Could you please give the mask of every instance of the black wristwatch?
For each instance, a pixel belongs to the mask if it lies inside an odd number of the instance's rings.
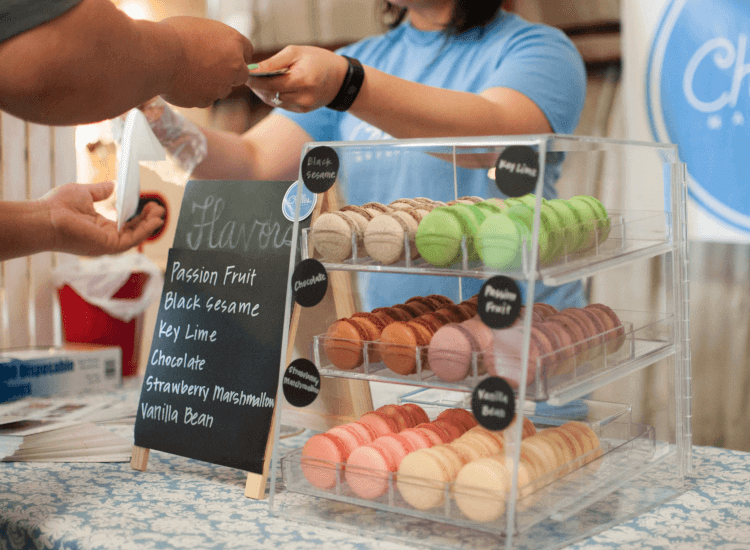
[[[326,106],[330,109],[343,112],[348,110],[355,100],[363,84],[365,73],[362,64],[356,59],[347,56],[343,56],[348,62],[348,67],[347,72],[341,87],[334,99]]]

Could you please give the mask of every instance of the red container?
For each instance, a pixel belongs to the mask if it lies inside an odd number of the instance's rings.
[[[100,308],[89,303],[67,284],[58,289],[61,307],[63,326],[63,335],[66,342],[75,343],[89,343],[119,346],[122,350],[122,376],[130,376],[137,373],[142,337],[143,320],[144,314],[140,314],[128,322],[113,317]],[[148,273],[134,272],[120,289],[111,297],[125,300],[139,298],[150,276]]]

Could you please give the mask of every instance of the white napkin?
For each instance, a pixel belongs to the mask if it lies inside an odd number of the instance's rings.
[[[132,109],[127,115],[122,132],[120,155],[117,174],[117,189],[116,206],[118,231],[137,211],[140,196],[140,183],[139,162],[144,161],[158,161],[165,160],[166,156],[165,151],[152,131],[144,114],[139,109]]]

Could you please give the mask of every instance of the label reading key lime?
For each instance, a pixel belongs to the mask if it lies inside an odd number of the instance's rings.
[[[495,167],[495,181],[500,192],[510,197],[519,197],[534,192],[539,174],[539,153],[528,146],[509,146],[504,149],[497,161]]]

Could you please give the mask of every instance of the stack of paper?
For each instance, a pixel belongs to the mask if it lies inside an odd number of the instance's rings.
[[[91,397],[55,399],[43,398],[29,398],[0,408],[0,461],[17,461],[64,462],[125,462],[130,460],[133,445],[132,436],[128,437],[118,433],[118,425],[131,426],[135,415],[134,405],[130,402],[98,396]]]

